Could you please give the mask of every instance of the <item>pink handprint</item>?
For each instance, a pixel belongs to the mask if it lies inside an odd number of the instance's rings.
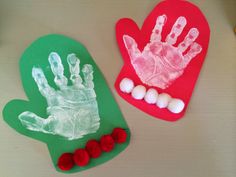
[[[183,41],[178,44],[176,48],[175,46],[178,36],[180,36],[187,22],[186,18],[182,16],[178,18],[173,26],[171,32],[167,36],[164,43],[160,40],[162,39],[161,33],[167,19],[167,15],[163,15],[157,17],[155,26],[153,30],[151,35],[150,42],[145,46],[143,51],[139,50],[136,42],[131,36],[127,35],[123,35],[123,41],[127,50],[133,67],[136,73],[142,82],[150,86],[155,86],[165,90],[169,86],[179,77],[183,74],[184,70],[192,59],[198,54],[202,51],[202,47],[198,43],[194,42],[198,36],[199,32],[197,28],[191,28],[186,36]]]

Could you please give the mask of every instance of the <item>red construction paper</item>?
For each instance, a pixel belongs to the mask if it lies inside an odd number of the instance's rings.
[[[116,27],[116,36],[118,45],[124,61],[124,64],[121,70],[115,83],[115,87],[119,95],[123,98],[128,102],[136,107],[141,110],[155,117],[168,121],[175,121],[181,118],[185,113],[187,108],[195,85],[198,77],[208,49],[208,45],[210,36],[210,29],[207,21],[203,14],[198,7],[186,1],[178,0],[167,0],[159,3],[152,11],[145,20],[141,29],[137,25],[133,20],[126,18],[121,19],[117,22]],[[163,15],[164,13],[167,17],[167,21],[162,31],[162,41],[164,40],[171,30],[173,25],[179,16],[184,16],[187,20],[187,24],[184,29],[182,33],[178,38],[177,43],[173,46],[177,46],[184,38],[190,29],[194,27],[198,29],[200,34],[199,35],[195,42],[199,43],[202,47],[201,53],[196,56],[189,64],[185,70],[182,76],[175,80],[173,84],[164,90],[156,87],[152,87],[156,89],[160,93],[169,93],[172,97],[181,99],[185,102],[185,107],[183,111],[177,114],[172,113],[167,109],[161,109],[154,105],[147,104],[144,100],[136,100],[132,98],[131,94],[127,94],[120,91],[119,85],[122,79],[126,77],[132,79],[136,85],[142,84],[148,89],[150,87],[141,82],[134,69],[130,62],[130,58],[124,44],[123,39],[123,35],[128,35],[135,39],[138,45],[139,50],[143,50],[147,43],[149,42],[152,30],[155,25],[157,17]]]

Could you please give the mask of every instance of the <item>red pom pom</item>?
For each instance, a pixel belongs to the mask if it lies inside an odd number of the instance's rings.
[[[58,160],[58,167],[62,170],[66,171],[69,170],[74,166],[73,155],[72,153],[65,153],[61,155]]]
[[[112,134],[111,135],[115,142],[118,143],[124,143],[125,142],[127,137],[127,133],[124,129],[120,128],[114,128]]]
[[[102,152],[99,144],[98,141],[94,140],[91,140],[87,142],[86,147],[85,147],[87,151],[90,156],[90,157],[95,158],[99,157],[101,155],[101,151]]]
[[[84,149],[80,148],[82,149],[77,149],[74,153],[74,154],[73,158],[75,163],[79,166],[86,166],[89,162],[90,158],[88,152]]]
[[[106,152],[110,152],[114,147],[114,143],[115,144],[113,139],[111,135],[103,135],[100,140],[100,146],[102,150]]]

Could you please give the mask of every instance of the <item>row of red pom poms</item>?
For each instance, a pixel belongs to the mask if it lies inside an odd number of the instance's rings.
[[[102,151],[107,152],[108,152],[112,151],[116,143],[120,144],[125,142],[127,138],[127,133],[124,129],[120,128],[114,128],[112,133],[107,135],[103,135],[100,139],[100,141],[94,140],[89,140],[86,144],[85,148],[76,149],[74,153],[64,153],[60,156],[58,160],[58,164],[57,164],[60,169],[64,171],[70,170],[72,167],[76,165],[81,167],[86,166],[89,162],[91,157],[92,158],[97,158],[101,155]]]

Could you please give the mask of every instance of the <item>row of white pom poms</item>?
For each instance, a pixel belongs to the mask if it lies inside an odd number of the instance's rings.
[[[134,82],[131,79],[127,78],[123,78],[121,82],[120,83],[120,90],[125,93],[131,94],[132,97],[137,100],[141,100],[143,99],[149,104],[155,104],[160,108],[166,108],[173,113],[179,113],[183,110],[185,105],[183,101],[180,99],[175,98],[171,98],[171,97],[169,94],[165,93],[158,94],[158,93],[155,89],[151,88],[147,90],[146,89],[144,86],[140,85],[134,86]]]

